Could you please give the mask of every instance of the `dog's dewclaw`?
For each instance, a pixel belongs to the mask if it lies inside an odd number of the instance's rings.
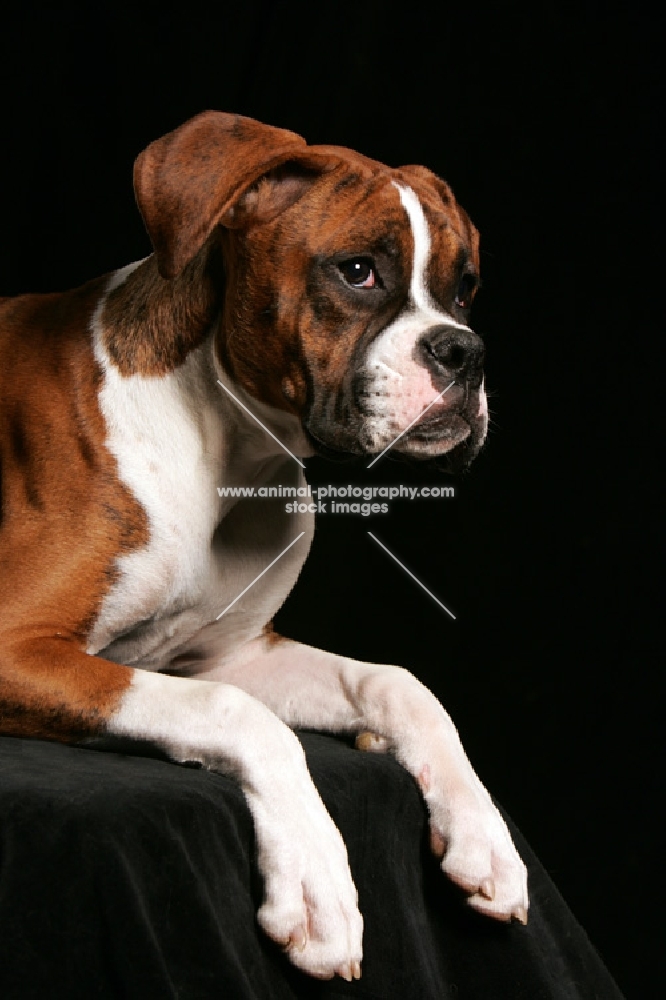
[[[384,753],[389,749],[390,743],[386,738],[374,733],[365,731],[357,735],[355,743],[356,748],[362,751],[371,752]]]

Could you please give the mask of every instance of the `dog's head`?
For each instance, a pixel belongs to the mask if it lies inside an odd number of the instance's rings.
[[[226,372],[255,399],[297,415],[315,448],[353,454],[379,454],[397,438],[395,450],[415,457],[448,456],[452,468],[467,464],[481,448],[488,424],[483,377],[483,343],[467,324],[479,277],[478,233],[446,183],[422,166],[393,169],[342,147],[308,146],[300,136],[237,116],[208,111],[148,147],[137,160],[134,174],[137,199],[156,252],[161,275],[173,279],[210,241],[222,243],[227,284],[218,347]]]

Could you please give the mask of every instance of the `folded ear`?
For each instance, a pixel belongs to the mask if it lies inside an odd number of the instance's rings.
[[[200,249],[216,225],[222,224],[232,228],[268,220],[294,203],[311,181],[313,165],[309,173],[306,141],[295,133],[265,125],[245,117],[207,110],[151,144],[137,157],[134,168],[134,183],[137,202],[156,254],[160,274],[169,280],[177,276]],[[275,170],[291,159],[303,162],[290,171]]]

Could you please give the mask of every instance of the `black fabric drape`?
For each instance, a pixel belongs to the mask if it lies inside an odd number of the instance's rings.
[[[461,893],[448,883],[427,851],[424,807],[414,782],[389,756],[360,754],[341,740],[307,732],[301,735],[313,777],[346,842],[365,920],[363,979],[357,983],[315,981],[295,971],[257,926],[255,916],[262,890],[255,864],[252,822],[240,791],[232,781],[215,774],[157,759],[73,748],[37,741],[0,738],[0,996],[7,1000],[30,998],[91,998],[289,1000],[296,998],[361,998],[377,1000],[616,1000],[621,996],[587,938],[526,843],[512,825],[512,832],[530,871],[531,906],[529,926],[495,924],[465,908]]]

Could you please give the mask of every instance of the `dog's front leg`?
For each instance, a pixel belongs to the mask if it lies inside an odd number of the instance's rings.
[[[433,695],[410,673],[400,667],[363,663],[315,649],[268,633],[248,644],[236,659],[213,670],[213,674],[257,696],[290,726],[361,734],[357,744],[363,749],[389,750],[418,782],[429,809],[431,845],[446,874],[469,894],[468,901],[476,910],[501,920],[517,919],[526,923],[528,904],[526,869],[514,846],[505,823],[468,760],[451,719]]]
[[[44,637],[5,645],[0,656],[0,725],[7,732],[112,749],[127,740],[159,747],[176,762],[196,762],[238,780],[253,816],[260,869],[264,879],[265,898],[257,916],[265,932],[284,947],[293,963],[312,976],[329,979],[337,973],[347,980],[360,976],[363,925],[343,840],[320,798],[307,769],[304,752],[294,733],[261,702],[229,684],[167,676],[130,668],[87,654],[65,639]]]
[[[132,734],[141,730],[166,749],[175,760],[200,761],[205,766],[234,777],[240,783],[254,820],[259,866],[264,879],[265,899],[258,913],[259,923],[269,936],[285,947],[294,965],[321,979],[338,974],[348,980],[360,977],[363,920],[357,908],[358,897],[349,868],[346,848],[312,781],[300,742],[289,728],[262,703],[234,685],[160,676],[137,670],[132,692],[112,721],[114,731]]]

